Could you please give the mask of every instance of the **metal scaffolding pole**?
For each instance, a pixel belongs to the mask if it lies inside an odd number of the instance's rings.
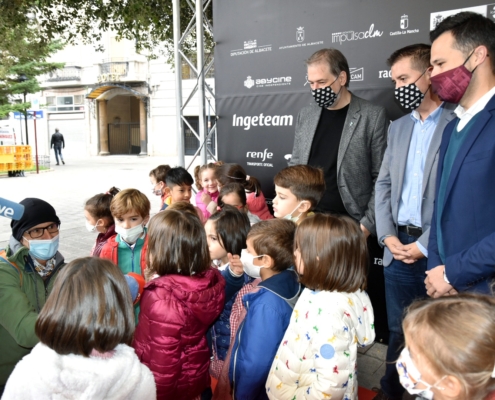
[[[205,83],[205,77],[213,65],[213,57],[205,64],[204,33],[205,29],[211,35],[213,35],[212,26],[204,15],[207,8],[212,6],[212,0],[173,0],[174,50],[176,81],[177,132],[178,154],[179,165],[185,166],[185,150],[184,123],[199,142],[199,146],[187,168],[188,169],[199,155],[201,164],[206,164],[209,158],[216,160],[216,150],[212,152],[207,145],[212,141],[211,135],[216,135],[216,116],[213,122],[213,126],[206,128],[206,92],[208,92],[210,100],[215,98],[212,88]],[[196,132],[184,116],[184,109],[197,93],[198,99],[198,128]],[[184,88],[182,77],[182,71],[183,63],[187,63],[192,72],[197,76],[197,81],[193,88],[186,93],[187,101],[183,101]],[[181,32],[180,13],[181,1],[186,3],[194,14],[185,29]],[[195,38],[196,46],[196,60],[187,56],[183,48],[184,43],[192,40],[191,33],[196,30]]]
[[[176,115],[177,131],[178,164],[183,167],[185,167],[185,157],[184,134],[184,127],[182,121],[182,59],[180,53],[180,47],[179,43],[181,38],[180,15],[180,0],[173,0],[173,20],[174,42],[174,55],[175,65],[176,87],[176,107],[177,111]]]
[[[202,164],[207,164],[207,151],[205,129],[205,120],[206,116],[205,109],[205,77],[204,54],[204,42],[203,19],[203,0],[196,0],[196,26],[197,48],[197,59],[198,81],[197,83],[198,87],[198,126],[201,150],[200,155],[200,160]]]

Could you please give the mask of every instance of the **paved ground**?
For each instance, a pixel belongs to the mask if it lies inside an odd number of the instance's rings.
[[[68,262],[80,256],[88,255],[95,239],[95,234],[90,233],[86,230],[83,212],[84,204],[87,199],[98,193],[107,191],[110,187],[115,186],[121,189],[130,188],[137,188],[147,195],[151,202],[153,215],[158,211],[160,203],[159,197],[151,194],[151,186],[149,182],[149,171],[158,165],[166,163],[174,166],[178,160],[155,157],[115,156],[70,160],[66,160],[66,165],[55,166],[52,162],[52,171],[35,174],[29,174],[25,177],[11,178],[0,176],[0,197],[13,201],[19,201],[27,197],[38,197],[44,199],[54,206],[61,221],[61,230],[60,251]],[[360,351],[358,362],[360,386],[368,388],[379,385],[379,379],[384,374],[385,364],[386,345],[377,343]],[[10,234],[10,220],[0,217],[0,249],[7,245]]]

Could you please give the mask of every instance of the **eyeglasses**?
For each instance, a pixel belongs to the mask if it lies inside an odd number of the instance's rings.
[[[59,231],[59,225],[55,223],[53,223],[45,227],[43,227],[35,228],[31,230],[26,232],[30,237],[31,239],[35,239],[39,238],[43,236],[45,230],[50,234],[58,233]]]

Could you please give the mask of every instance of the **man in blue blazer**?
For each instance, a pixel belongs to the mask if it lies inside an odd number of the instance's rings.
[[[432,41],[431,60],[433,66],[432,77],[432,86],[442,100],[460,103],[455,111],[457,118],[447,125],[441,143],[436,189],[436,199],[428,248],[428,270],[425,282],[428,295],[435,297],[452,294],[458,291],[474,291],[490,293],[490,287],[495,276],[495,100],[495,23],[476,13],[462,12],[443,20],[429,36]]]
[[[376,400],[402,399],[404,389],[400,383],[395,364],[403,347],[404,339],[402,328],[402,317],[405,309],[416,299],[427,297],[424,282],[428,254],[427,250],[434,199],[439,147],[445,126],[456,116],[453,112],[455,105],[442,102],[430,88],[430,46],[425,44],[414,44],[395,51],[388,60],[391,70],[392,79],[395,84],[395,96],[404,108],[412,112],[391,123],[388,135],[388,143],[375,188],[375,210],[377,234],[381,245],[385,247],[383,260],[388,324],[390,333],[386,368]]]

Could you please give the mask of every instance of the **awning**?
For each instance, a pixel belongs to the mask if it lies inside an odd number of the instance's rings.
[[[92,91],[87,95],[86,96],[87,99],[96,99],[104,93],[113,89],[123,89],[131,93],[137,97],[141,98],[142,97],[146,97],[146,95],[131,88],[131,87],[121,84],[103,84],[101,85],[96,87],[92,89]]]

